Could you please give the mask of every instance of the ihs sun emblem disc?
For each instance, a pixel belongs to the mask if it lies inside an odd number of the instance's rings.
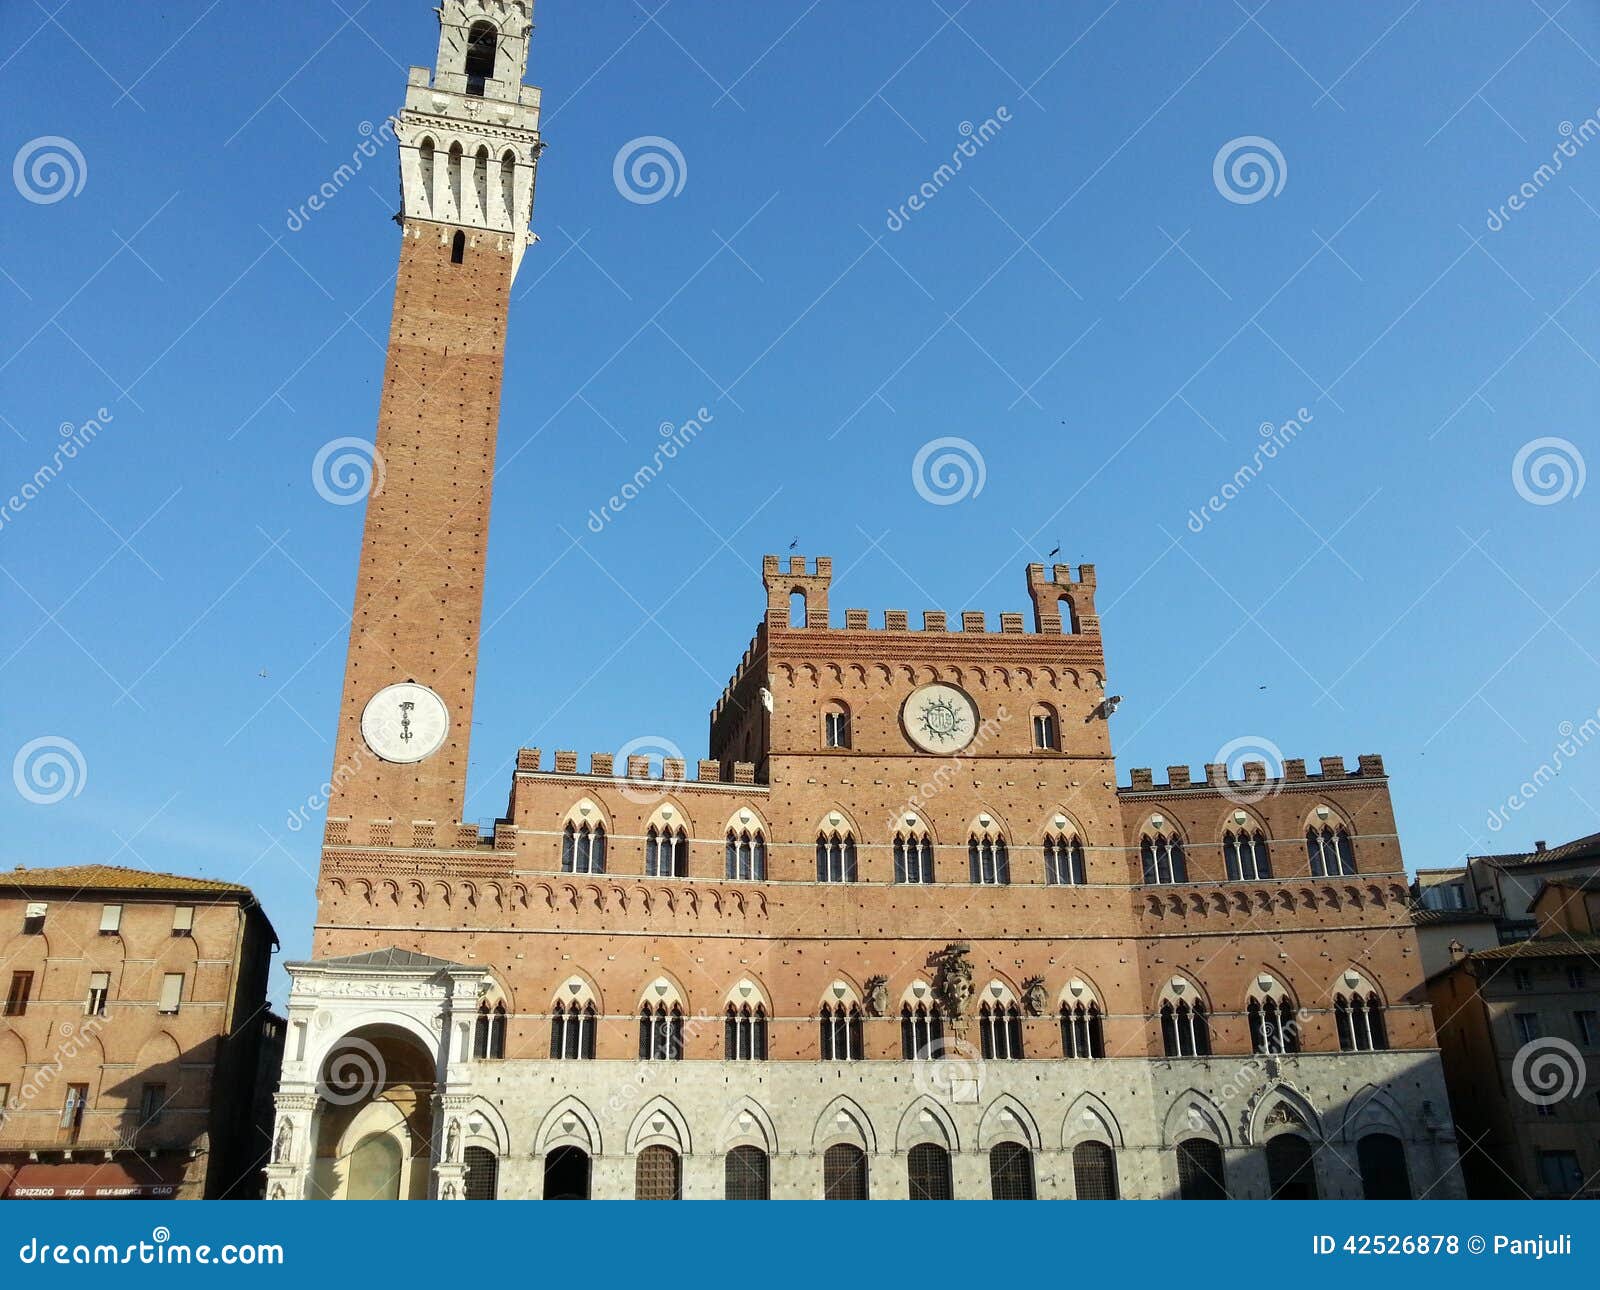
[[[977,712],[972,700],[962,691],[946,684],[933,684],[919,688],[907,699],[902,716],[904,726],[913,743],[926,752],[947,753],[959,751],[971,741],[977,726]]]

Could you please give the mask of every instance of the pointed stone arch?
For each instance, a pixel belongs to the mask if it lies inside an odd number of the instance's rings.
[[[1403,1111],[1390,1093],[1374,1084],[1368,1083],[1355,1091],[1345,1103],[1339,1137],[1344,1141],[1353,1144],[1361,1137],[1373,1132],[1386,1132],[1406,1142],[1412,1135],[1405,1126],[1407,1122]]]
[[[851,1097],[842,1094],[833,1097],[823,1109],[814,1124],[812,1139],[813,1153],[821,1154],[827,1146],[838,1143],[850,1143],[861,1147],[869,1157],[877,1153],[877,1137],[871,1118],[862,1106]]]
[[[1271,1137],[1282,1132],[1296,1132],[1304,1134],[1314,1145],[1322,1143],[1324,1137],[1321,1118],[1307,1097],[1287,1083],[1275,1083],[1259,1092],[1246,1112],[1244,1127],[1247,1144],[1263,1144]]]
[[[563,1146],[574,1146],[583,1150],[592,1157],[601,1154],[604,1148],[599,1120],[581,1099],[569,1094],[555,1103],[542,1119],[535,1137],[536,1149],[539,1154],[544,1154]]]
[[[913,1146],[926,1142],[941,1146],[953,1154],[961,1149],[959,1133],[954,1120],[946,1107],[933,1097],[925,1094],[916,1098],[901,1115],[896,1129],[895,1150],[904,1154]]]
[[[693,1149],[688,1121],[672,1101],[664,1095],[655,1095],[641,1108],[630,1126],[626,1141],[626,1150],[631,1156],[651,1145],[661,1145],[670,1147],[681,1155],[690,1153]]]
[[[779,1140],[775,1125],[768,1111],[752,1097],[745,1095],[738,1100],[719,1124],[714,1140],[714,1147],[718,1154],[724,1154],[738,1146],[745,1145],[758,1147],[772,1157],[779,1151]]]
[[[1163,1147],[1173,1148],[1180,1140],[1197,1136],[1211,1138],[1224,1148],[1234,1145],[1233,1136],[1226,1116],[1218,1105],[1205,1093],[1192,1087],[1177,1095],[1163,1120],[1161,1140]]]
[[[1115,1149],[1121,1149],[1125,1143],[1119,1120],[1104,1099],[1091,1092],[1083,1092],[1069,1105],[1062,1122],[1061,1145],[1063,1150],[1068,1151],[1083,1141],[1101,1141]]]
[[[985,1110],[979,1125],[977,1146],[984,1151],[1000,1142],[1020,1139],[1033,1151],[1041,1150],[1042,1139],[1036,1119],[1020,1100],[1006,1092],[998,1096]]]

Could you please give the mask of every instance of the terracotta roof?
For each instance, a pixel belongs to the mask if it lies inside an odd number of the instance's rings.
[[[1600,833],[1595,833],[1553,847],[1516,853],[1495,854],[1471,857],[1475,859],[1492,861],[1504,866],[1514,866],[1589,859],[1600,861]]]
[[[1540,892],[1547,888],[1556,887],[1584,891],[1600,891],[1600,875],[1565,875],[1548,878],[1541,884]]]
[[[1563,933],[1534,938],[1487,950],[1474,951],[1467,956],[1473,960],[1503,961],[1512,959],[1584,956],[1600,962],[1600,935],[1575,936]]]
[[[1428,925],[1444,923],[1455,923],[1474,922],[1495,923],[1494,915],[1478,909],[1432,909],[1419,907],[1412,910],[1412,920],[1417,925]]]
[[[0,890],[10,888],[26,891],[135,890],[250,895],[249,888],[233,883],[99,864],[40,868],[19,868],[0,872]]]

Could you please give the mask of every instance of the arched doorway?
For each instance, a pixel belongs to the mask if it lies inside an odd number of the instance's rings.
[[[398,1026],[376,1025],[361,1028],[337,1040],[322,1062],[317,1081],[318,1105],[313,1124],[314,1155],[311,1182],[312,1195],[330,1199],[427,1199],[432,1184],[432,1102],[435,1084],[435,1056],[418,1038]]]
[[[575,1146],[563,1146],[549,1152],[545,1158],[543,1198],[547,1200],[590,1200],[590,1158],[584,1150]]]
[[[345,1198],[353,1200],[396,1200],[400,1198],[400,1188],[403,1169],[403,1148],[395,1137],[387,1133],[372,1133],[362,1139],[350,1153]]]
[[[1358,1164],[1365,1198],[1374,1200],[1411,1199],[1412,1195],[1406,1163],[1404,1146],[1398,1137],[1385,1133],[1372,1133],[1361,1138],[1357,1145]]]
[[[498,1159],[492,1151],[480,1146],[468,1146],[463,1153],[465,1171],[463,1193],[466,1200],[497,1200],[498,1178]]]

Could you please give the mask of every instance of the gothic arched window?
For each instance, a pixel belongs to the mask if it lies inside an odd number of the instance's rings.
[[[1186,860],[1181,839],[1175,834],[1158,833],[1152,835],[1146,834],[1141,837],[1141,853],[1143,880],[1146,884],[1175,884],[1187,882]]]
[[[1383,1006],[1376,993],[1340,992],[1335,995],[1335,1016],[1341,1051],[1374,1051],[1388,1049],[1388,1044]]]
[[[463,1153],[465,1172],[463,1188],[463,1198],[469,1200],[493,1200],[497,1198],[498,1158],[490,1150],[479,1146],[467,1146]]]
[[[861,1059],[863,1055],[863,1014],[858,1004],[841,1002],[835,1005],[823,1004],[820,1014],[820,1055],[822,1060],[844,1061]]]
[[[754,829],[742,828],[735,832],[731,827],[726,835],[725,878],[734,881],[765,881],[766,875],[764,836],[759,828]]]
[[[1272,875],[1267,839],[1263,831],[1241,828],[1236,831],[1230,829],[1224,833],[1224,852],[1227,878],[1231,881],[1249,881],[1270,879]]]
[[[1300,1051],[1299,1025],[1295,1007],[1287,998],[1259,997],[1253,994],[1247,1003],[1247,1016],[1253,1052],[1259,1054],[1292,1054]]]
[[[817,881],[823,883],[855,882],[857,878],[856,844],[852,834],[847,831],[841,834],[838,829],[818,834],[816,848],[817,870]]]
[[[641,1005],[639,1023],[639,1060],[679,1060],[683,1057],[684,1037],[684,1019],[681,1007],[675,1002],[670,1005],[662,1001],[653,1006],[647,1002]]]
[[[494,80],[497,44],[497,32],[493,25],[487,22],[477,22],[469,30],[465,66],[467,84],[466,93],[473,96],[483,96],[487,81]]]
[[[1101,1142],[1088,1141],[1077,1144],[1072,1153],[1076,1198],[1082,1200],[1112,1200],[1120,1198],[1114,1153],[1111,1147]]]
[[[1165,1056],[1174,1057],[1208,1056],[1211,1052],[1209,1022],[1204,1004],[1197,1000],[1192,1004],[1183,999],[1175,1004],[1169,1000],[1162,1004],[1160,1015]]]
[[[1024,1055],[1021,1013],[1015,1003],[984,1001],[979,1010],[981,1052],[984,1059],[993,1060],[1021,1059]]]
[[[507,1012],[503,1002],[497,1002],[492,1005],[485,1001],[480,1003],[475,1024],[473,1054],[475,1058],[490,1059],[503,1059],[505,1055],[506,1041]]]
[[[1091,1000],[1087,1005],[1081,1002],[1074,1004],[1062,1003],[1060,1010],[1060,1024],[1064,1057],[1076,1059],[1105,1057],[1102,1017],[1097,1003]]]
[[[1006,842],[1002,834],[990,826],[980,824],[969,837],[969,874],[971,883],[987,885],[1008,885],[1010,880],[1008,851]]]
[[[561,872],[585,874],[605,872],[606,833],[603,825],[590,826],[587,822],[577,825],[568,821],[563,833],[561,859]]]
[[[681,827],[651,825],[647,831],[645,855],[645,875],[655,877],[687,877],[688,839],[686,831]]]
[[[725,1157],[725,1200],[766,1200],[770,1198],[770,1163],[767,1153],[758,1147],[743,1144],[730,1150]]]
[[[823,715],[824,746],[831,749],[847,749],[851,747],[851,730],[849,709],[843,702],[833,701],[826,705]]]
[[[1035,1200],[1033,1158],[1029,1147],[1015,1142],[1001,1142],[991,1148],[989,1155],[992,1198],[998,1200]]]
[[[746,1003],[737,1007],[731,1001],[727,1006],[725,1016],[725,1059],[730,1060],[767,1060],[767,1015],[763,1005],[759,1003],[753,1008]]]
[[[1320,830],[1313,826],[1307,830],[1307,849],[1311,875],[1315,877],[1332,877],[1353,875],[1357,872],[1350,837],[1343,825],[1332,827],[1324,825]]]
[[[1179,1142],[1176,1147],[1179,1183],[1179,1198],[1185,1200],[1221,1200],[1227,1198],[1224,1176],[1222,1151],[1218,1144],[1208,1139],[1190,1138]]]
[[[827,1200],[866,1200],[868,1196],[867,1158],[864,1151],[854,1144],[836,1143],[828,1148],[824,1154],[824,1193]]]
[[[920,1001],[914,1007],[908,1001],[902,1008],[901,1019],[902,1055],[905,1060],[934,1060],[944,1057],[944,1024],[941,1010],[936,1003],[930,1007]]]
[[[1085,857],[1083,845],[1076,834],[1060,833],[1046,836],[1043,846],[1046,883],[1053,885],[1083,885],[1086,881]]]
[[[953,1182],[950,1156],[946,1147],[933,1143],[919,1143],[911,1148],[907,1156],[909,1200],[953,1200]]]
[[[594,1059],[597,1018],[597,1013],[593,1003],[574,1000],[569,1005],[558,1000],[553,1006],[550,1057],[557,1059]]]
[[[928,884],[934,882],[933,846],[930,837],[923,831],[909,825],[906,831],[896,833],[893,845],[894,867],[894,882],[904,884]]]
[[[1059,749],[1059,727],[1055,710],[1048,705],[1038,705],[1033,708],[1031,715],[1033,746],[1036,750],[1054,751]]]

